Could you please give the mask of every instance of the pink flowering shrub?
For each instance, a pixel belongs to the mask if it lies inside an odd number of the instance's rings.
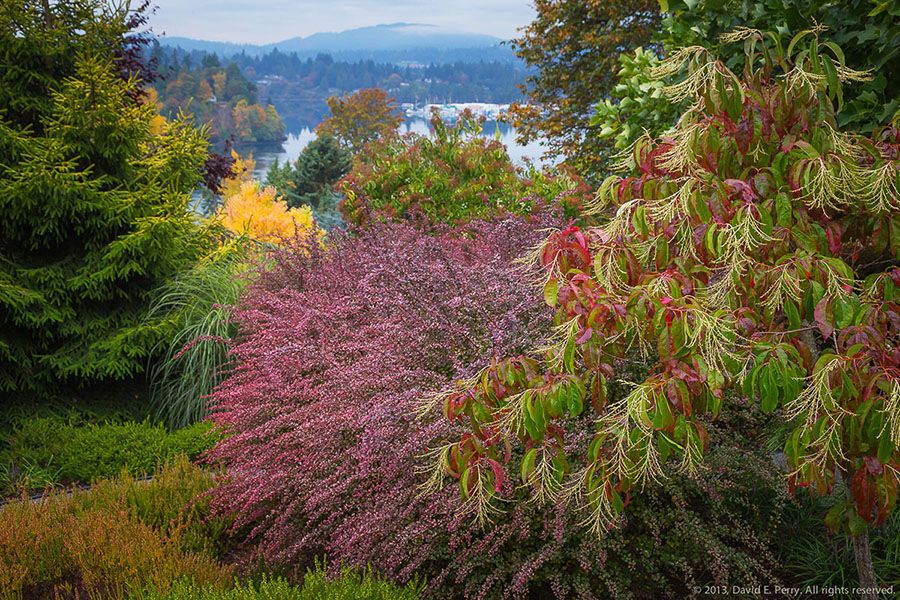
[[[552,320],[512,261],[542,237],[549,220],[512,218],[491,224],[473,224],[463,233],[449,230],[429,236],[406,224],[377,225],[352,237],[340,237],[324,250],[315,243],[287,249],[275,255],[276,267],[262,275],[235,314],[241,331],[233,350],[239,365],[212,396],[213,420],[234,434],[217,445],[209,458],[227,463],[232,477],[216,491],[215,507],[237,515],[236,527],[247,529],[262,558],[272,563],[299,565],[324,552],[335,565],[339,560],[361,565],[372,562],[383,572],[403,579],[435,557],[437,540],[445,538],[455,510],[451,493],[420,499],[417,488],[416,459],[437,438],[448,434],[445,424],[422,425],[413,413],[418,399],[485,364],[495,355],[522,351],[542,337]]]
[[[209,459],[226,464],[230,477],[214,490],[213,509],[233,516],[255,559],[299,573],[319,555],[328,555],[329,565],[370,566],[401,583],[416,574],[428,577],[430,597],[632,597],[684,597],[694,582],[772,581],[769,541],[752,532],[777,530],[781,507],[770,481],[755,473],[772,473],[760,460],[724,452],[712,471],[695,481],[679,480],[647,492],[629,512],[630,523],[600,541],[576,525],[582,516],[562,505],[552,512],[523,504],[483,530],[458,513],[458,491],[451,487],[427,496],[420,492],[422,453],[459,433],[445,419],[417,419],[420,398],[478,370],[497,355],[510,355],[534,348],[553,323],[526,277],[511,262],[543,237],[550,218],[514,218],[426,235],[408,224],[379,224],[333,241],[324,249],[315,243],[282,249],[235,312],[240,332],[233,349],[238,366],[212,395],[213,419],[232,433],[214,448]],[[594,434],[590,419],[572,421],[571,444]]]

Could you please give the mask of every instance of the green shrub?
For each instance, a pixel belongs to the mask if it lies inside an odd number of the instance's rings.
[[[14,481],[6,482],[14,489],[35,489],[50,483],[87,483],[95,479],[117,475],[123,468],[137,476],[153,473],[160,463],[181,454],[194,458],[213,445],[217,438],[209,423],[201,423],[170,433],[161,425],[148,422],[110,422],[99,424],[82,422],[77,416],[67,419],[57,416],[43,416],[20,420],[5,440],[7,448],[0,452],[0,465],[4,466],[9,480],[20,479],[19,474],[41,470],[49,477],[33,477],[35,483],[30,485]]]
[[[218,540],[226,524],[205,518],[205,504],[193,500],[212,486],[214,478],[182,457],[173,461],[150,482],[138,482],[124,472],[115,479],[100,482],[89,491],[77,491],[72,494],[54,493],[40,502],[14,502],[0,510],[0,599],[26,597],[44,598],[67,597],[123,599],[147,589],[167,592],[174,580],[191,579],[208,588],[226,588],[232,578],[231,570],[217,562],[211,551],[222,547]]]
[[[897,49],[897,40],[900,36],[900,21],[896,2],[877,0],[659,0],[665,14],[658,40],[668,50],[695,45],[707,46],[738,74],[744,65],[744,53],[722,41],[720,35],[741,27],[779,32],[786,40],[815,24],[822,26],[818,33],[821,43],[831,42],[839,45],[845,58],[845,63],[861,70],[871,70],[873,77],[869,80],[848,85],[844,91],[845,106],[836,117],[841,128],[869,133],[888,123],[900,108],[900,53]]]
[[[433,136],[412,134],[386,138],[369,144],[355,157],[352,171],[337,184],[345,196],[340,208],[348,225],[362,225],[372,220],[415,220],[456,225],[504,214],[528,214],[547,204],[559,202],[569,217],[576,216],[580,207],[590,196],[587,186],[574,175],[541,171],[533,167],[522,169],[513,163],[501,142],[480,137],[481,123],[469,114],[453,124],[447,124],[436,114],[432,119]]]
[[[595,105],[595,114],[591,121],[592,126],[600,132],[595,135],[598,140],[612,139],[614,147],[618,152],[611,152],[597,158],[598,164],[606,170],[612,167],[619,158],[619,153],[630,148],[633,143],[647,131],[656,137],[674,125],[684,108],[683,103],[674,102],[663,92],[665,84],[652,76],[652,69],[658,66],[660,61],[653,52],[639,47],[630,53],[624,53],[619,56],[620,69],[617,73],[617,81],[609,96]]]
[[[283,579],[264,576],[259,583],[236,583],[235,587],[229,590],[214,589],[191,581],[181,581],[173,585],[170,591],[164,594],[148,594],[139,596],[140,600],[349,600],[419,600],[424,586],[416,582],[410,583],[403,587],[398,587],[367,571],[361,573],[347,569],[343,569],[339,577],[328,579],[323,568],[318,565],[315,570],[307,571],[302,587],[294,586]]]

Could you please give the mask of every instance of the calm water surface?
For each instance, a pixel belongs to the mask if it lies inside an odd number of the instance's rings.
[[[308,127],[288,132],[288,139],[280,146],[264,146],[253,149],[253,154],[256,161],[255,176],[264,182],[269,167],[277,158],[282,165],[286,161],[294,161],[303,149],[316,137],[314,131]],[[499,124],[495,122],[485,122],[481,135],[491,138],[495,137],[499,129],[500,141],[505,145],[510,156],[515,164],[524,165],[528,160],[537,165],[543,164],[541,157],[544,151],[543,145],[539,142],[535,142],[525,145],[519,145],[516,140],[515,129],[505,124]],[[412,132],[428,136],[430,129],[429,122],[420,118],[405,120],[400,129],[402,134]]]

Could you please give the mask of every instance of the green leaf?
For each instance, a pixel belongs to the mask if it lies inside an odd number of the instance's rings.
[[[775,364],[771,363],[761,372],[762,378],[760,390],[761,410],[766,414],[770,414],[777,409],[779,402],[779,388],[775,373],[777,369]]]
[[[670,428],[674,422],[674,418],[671,411],[668,400],[660,394],[655,399],[656,406],[653,417],[652,422],[654,429],[661,430],[665,430]]]
[[[573,384],[568,387],[568,408],[570,413],[574,418],[580,415],[583,409],[583,402],[582,393],[578,386]]]
[[[880,437],[878,447],[877,458],[881,463],[886,464],[890,462],[894,451],[894,446],[889,432],[885,431]]]
[[[550,277],[544,286],[543,293],[545,302],[551,307],[556,307],[558,302],[558,280],[554,277]]]
[[[575,339],[574,335],[570,335],[567,341],[564,349],[563,362],[565,369],[570,373],[574,373]]]
[[[798,309],[795,303],[789,299],[784,302],[784,312],[788,319],[789,327],[794,330],[801,328],[801,321]]]
[[[850,534],[854,536],[859,536],[864,534],[868,529],[868,524],[862,517],[858,515],[856,511],[851,509],[852,510],[847,511],[847,528]]]
[[[527,482],[531,474],[534,471],[538,448],[532,448],[525,453],[521,466],[520,471],[523,484]]]
[[[791,203],[786,193],[782,192],[776,195],[775,201],[777,224],[782,227],[788,227],[791,225],[792,211]]]

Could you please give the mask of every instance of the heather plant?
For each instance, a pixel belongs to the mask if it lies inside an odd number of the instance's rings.
[[[215,545],[206,541],[222,532],[222,527],[211,529],[202,513],[203,507],[192,503],[193,498],[209,489],[213,482],[212,476],[182,459],[173,463],[150,483],[136,482],[126,473],[117,479],[100,483],[90,491],[77,491],[70,495],[56,492],[36,503],[26,500],[5,505],[0,512],[0,599],[34,598],[73,597],[124,600],[149,589],[166,592],[175,581],[189,578],[204,586],[224,588],[231,582],[231,569],[220,564],[205,551]]]
[[[562,206],[568,216],[574,216],[589,194],[587,186],[576,177],[565,173],[551,174],[532,167],[524,169],[515,166],[501,142],[480,137],[481,123],[469,114],[454,123],[445,123],[436,113],[431,120],[432,136],[413,134],[389,137],[370,144],[355,157],[352,170],[338,185],[345,197],[340,207],[346,221],[357,226],[375,219],[411,220],[457,224],[504,214],[525,214],[555,202]]]
[[[413,582],[402,587],[396,586],[374,574],[371,570],[359,572],[348,569],[342,569],[338,577],[328,577],[323,566],[317,565],[315,569],[310,569],[304,574],[302,587],[293,585],[283,578],[263,576],[258,583],[250,582],[236,582],[235,587],[226,590],[204,587],[193,582],[185,581],[177,582],[167,594],[149,594],[142,596],[141,600],[338,600],[353,599],[376,600],[419,600],[421,596],[421,584]]]
[[[504,359],[442,397],[447,420],[466,425],[466,434],[439,449],[439,468],[457,477],[465,509],[487,521],[513,478],[521,480],[538,504],[565,500],[582,508],[584,524],[600,537],[621,521],[634,493],[673,474],[697,472],[710,446],[710,423],[744,397],[765,414],[777,413],[791,425],[784,448],[790,486],[827,496],[842,479],[849,491],[824,515],[827,527],[852,535],[860,581],[870,589],[877,584],[868,545],[869,527],[884,523],[896,506],[900,460],[900,384],[896,378],[897,302],[898,129],[890,127],[869,138],[839,131],[835,115],[842,102],[842,82],[867,79],[869,74],[850,69],[835,42],[818,40],[821,27],[799,33],[786,44],[779,36],[741,28],[724,39],[742,44],[747,53],[744,73],[739,76],[699,46],[676,51],[656,69],[657,76],[687,75],[663,90],[673,99],[693,102],[669,137],[638,140],[622,166],[628,173],[604,181],[597,208],[613,215],[604,226],[585,230],[571,227],[552,233],[536,256],[544,271],[544,299],[557,309],[558,336],[541,355]],[[593,436],[572,448],[564,425],[586,413],[596,424]],[[649,366],[635,373],[624,371],[636,352]]]
[[[212,419],[228,433],[210,453],[210,458],[227,464],[228,477],[214,491],[213,507],[219,514],[235,514],[234,531],[242,531],[266,562],[301,569],[323,553],[333,562],[363,568],[371,562],[381,573],[407,580],[418,567],[437,559],[435,541],[445,534],[454,513],[450,495],[422,499],[417,491],[416,459],[443,426],[420,426],[413,412],[417,397],[489,362],[494,355],[524,349],[523,343],[541,337],[549,321],[547,312],[528,295],[529,283],[512,267],[512,260],[543,235],[539,231],[549,223],[546,217],[533,221],[511,218],[488,224],[474,224],[462,231],[442,230],[431,236],[408,224],[381,224],[332,238],[327,250],[316,243],[302,241],[273,253],[271,268],[260,274],[234,313],[240,330],[232,349],[236,366],[211,397]]]

